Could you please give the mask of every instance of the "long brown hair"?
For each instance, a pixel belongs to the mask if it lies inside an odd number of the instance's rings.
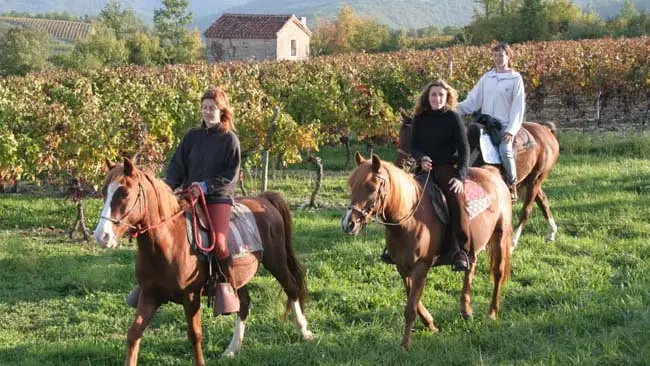
[[[220,121],[222,124],[223,129],[227,132],[235,129],[234,122],[234,115],[232,107],[231,107],[226,94],[221,88],[217,87],[212,87],[205,91],[201,98],[201,104],[204,100],[209,99],[214,100],[217,107],[221,112]],[[203,120],[201,123],[203,124]]]
[[[508,57],[508,67],[512,69],[512,67],[514,55],[512,50],[508,44],[504,42],[500,42],[492,47],[491,50],[493,52],[500,51],[504,51]]]
[[[447,91],[446,109],[447,108],[455,111],[456,109],[458,95],[456,90],[452,87],[445,81],[441,79],[434,81],[427,84],[422,91],[417,101],[414,111],[414,116],[422,114],[426,112],[431,111],[431,107],[428,99],[429,95],[430,89],[435,86],[440,87]]]

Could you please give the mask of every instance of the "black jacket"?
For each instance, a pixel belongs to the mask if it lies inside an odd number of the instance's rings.
[[[169,164],[166,173],[165,181],[173,190],[182,185],[183,189],[195,182],[205,181],[207,186],[206,199],[207,203],[226,203],[233,204],[232,197],[235,191],[241,166],[241,160],[240,143],[237,136],[232,132],[225,132],[220,125],[209,128],[203,127],[192,128],[185,134]]]
[[[457,177],[463,182],[466,178],[468,173],[469,155],[469,146],[465,126],[459,115],[455,112],[451,110],[446,109],[438,111],[428,111],[415,117],[413,122],[412,141],[412,155],[419,164],[424,156],[429,156],[432,160],[434,170],[436,164],[457,164]]]

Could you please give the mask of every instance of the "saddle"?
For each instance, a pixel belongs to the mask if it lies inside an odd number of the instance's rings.
[[[232,262],[232,278],[227,279],[235,290],[245,285],[256,273],[262,258],[263,246],[260,235],[254,215],[248,207],[240,203],[235,203],[231,211],[227,242]],[[204,288],[204,292],[208,298],[208,307],[215,303],[215,313],[220,304],[216,289],[222,282],[224,274],[220,269],[220,265],[211,250],[214,234],[210,232],[210,226],[204,198],[199,198],[200,205],[196,201],[190,200],[190,209],[185,211],[187,238],[192,251],[208,266],[208,274]]]
[[[476,217],[490,206],[492,199],[482,187],[474,181],[467,179],[465,181],[465,208],[469,215],[470,221]],[[425,188],[429,192],[434,210],[441,221],[446,227],[449,223],[449,211],[445,196],[441,189],[434,182],[429,181]],[[441,255],[433,265],[434,266],[449,264],[453,264],[453,253],[451,250],[451,230],[446,230],[444,241],[442,248]],[[416,180],[422,187],[426,175],[421,174],[416,176]],[[474,260],[474,253],[469,253],[470,262]]]

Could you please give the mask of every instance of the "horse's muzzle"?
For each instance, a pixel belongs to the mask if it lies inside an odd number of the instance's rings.
[[[341,221],[341,227],[344,233],[352,236],[357,235],[360,231],[363,225],[359,222],[355,221],[353,218],[353,210],[347,210]]]

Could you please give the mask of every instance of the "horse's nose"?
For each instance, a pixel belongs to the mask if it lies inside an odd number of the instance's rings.
[[[105,246],[107,245],[110,240],[110,234],[106,232],[99,231],[95,231],[94,233],[94,237],[95,239],[100,245]]]
[[[355,232],[355,228],[356,224],[355,221],[350,219],[350,216],[348,212],[343,218],[341,222],[341,227],[343,232],[347,234],[352,234]]]

